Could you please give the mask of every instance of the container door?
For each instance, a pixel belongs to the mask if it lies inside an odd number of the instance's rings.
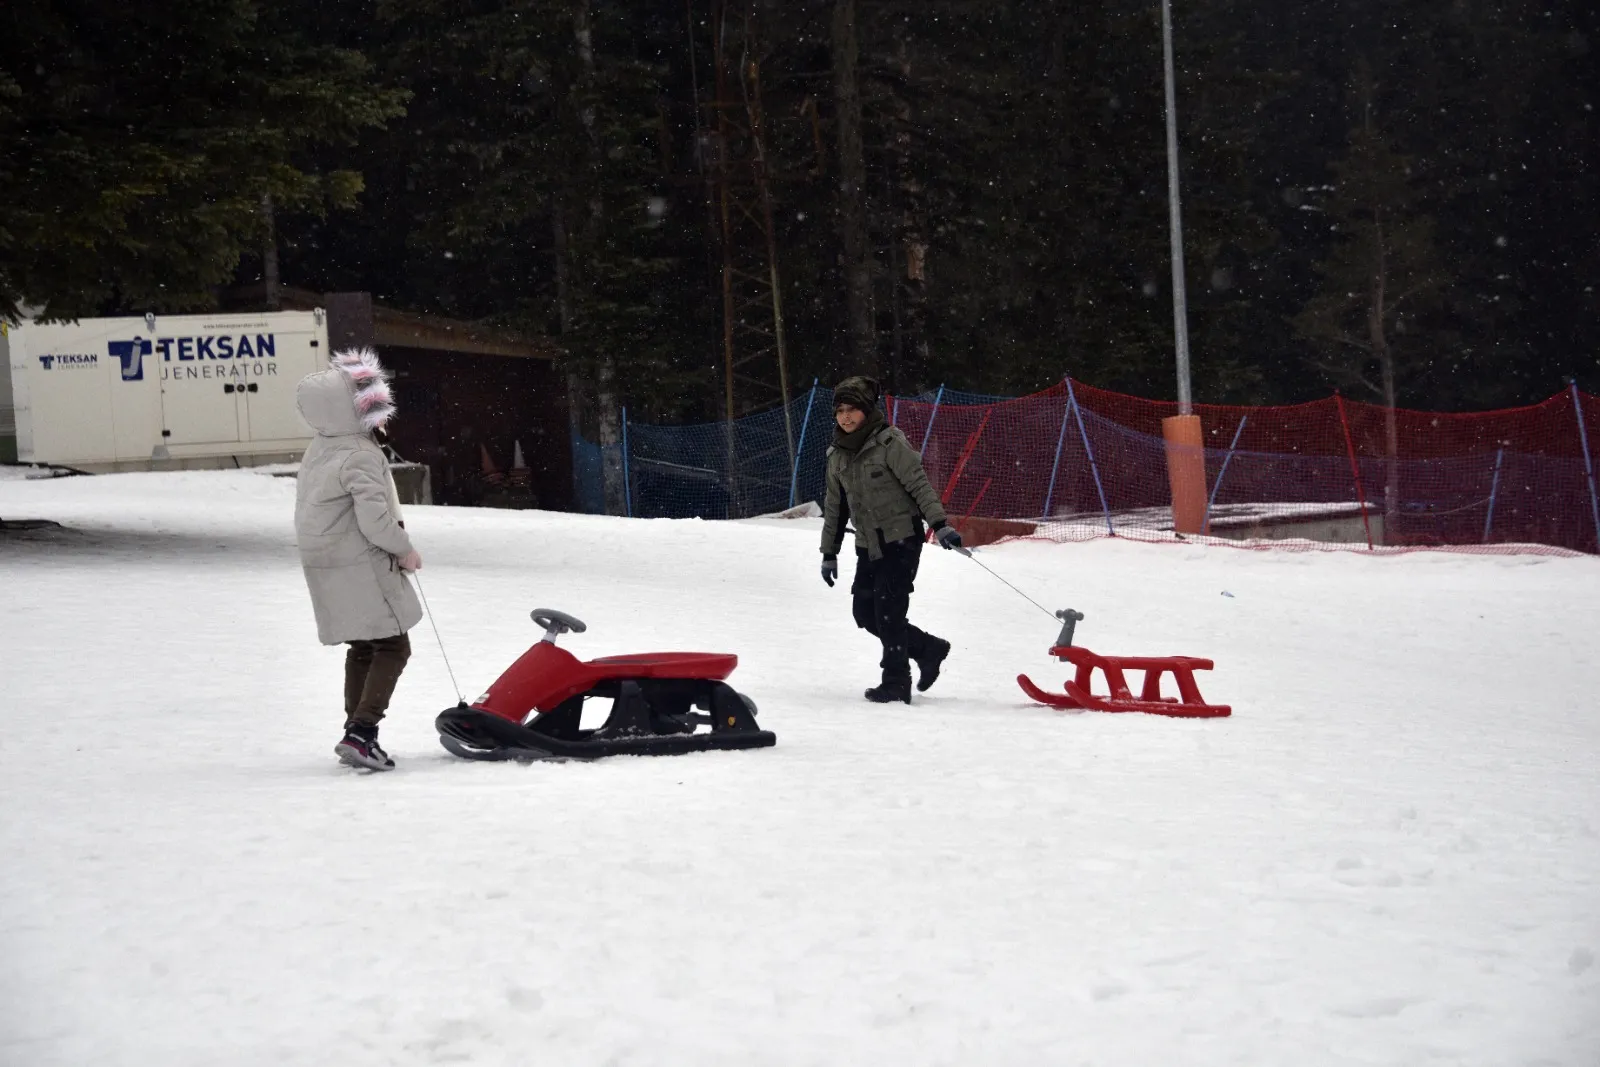
[[[239,368],[247,373],[240,383],[247,412],[247,440],[254,442],[302,442],[313,433],[299,415],[296,397],[297,384],[306,375],[325,367],[325,335],[306,318],[307,330],[276,330],[274,358],[239,364]]]
[[[218,361],[215,356],[214,338],[191,328],[185,319],[165,320],[180,332],[168,336],[163,329],[155,344],[159,354],[163,440],[169,445],[222,444],[238,443],[241,439],[241,417],[245,398],[231,363]]]

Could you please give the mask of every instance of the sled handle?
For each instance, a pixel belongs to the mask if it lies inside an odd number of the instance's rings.
[[[542,641],[554,644],[558,636],[565,633],[584,633],[587,628],[586,624],[572,615],[553,609],[540,608],[532,611],[529,616],[535,624],[546,631]]]
[[[1062,647],[1071,646],[1076,623],[1085,619],[1085,614],[1069,608],[1055,612],[1055,616],[1064,622],[1056,643],[1056,647]]]

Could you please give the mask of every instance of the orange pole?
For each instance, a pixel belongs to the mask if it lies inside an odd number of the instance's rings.
[[[1200,534],[1205,532],[1207,496],[1204,445],[1200,418],[1195,415],[1179,415],[1163,419],[1162,424],[1172,501],[1174,529],[1179,534]]]

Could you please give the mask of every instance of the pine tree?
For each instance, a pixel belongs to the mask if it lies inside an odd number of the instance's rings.
[[[0,160],[0,316],[14,318],[21,302],[44,303],[52,319],[122,310],[175,311],[211,307],[245,252],[261,247],[269,221],[262,205],[317,212],[353,206],[362,187],[361,175],[345,168],[308,168],[307,153],[317,145],[348,143],[363,129],[400,114],[404,94],[370,83],[370,66],[361,54],[310,39],[296,30],[287,10],[243,0],[205,0],[160,8],[97,1],[73,4],[50,0],[17,0],[0,11],[0,141],[6,149]]]
[[[621,439],[621,407],[676,413],[705,370],[682,337],[702,316],[681,309],[700,295],[682,261],[693,261],[699,235],[661,186],[660,65],[647,59],[660,26],[641,6],[610,0],[470,1],[380,0],[375,48],[389,75],[414,94],[408,116],[365,146],[374,191],[364,219],[305,224],[296,269],[328,284],[356,284],[401,306],[556,336],[563,349],[574,428],[610,447]],[[623,507],[620,461],[607,465],[609,507]]]

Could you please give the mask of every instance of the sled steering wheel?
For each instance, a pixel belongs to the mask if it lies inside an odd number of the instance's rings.
[[[572,615],[553,609],[540,608],[530,612],[530,618],[535,624],[546,631],[543,640],[553,643],[559,635],[566,633],[584,633],[587,628],[586,624]]]

